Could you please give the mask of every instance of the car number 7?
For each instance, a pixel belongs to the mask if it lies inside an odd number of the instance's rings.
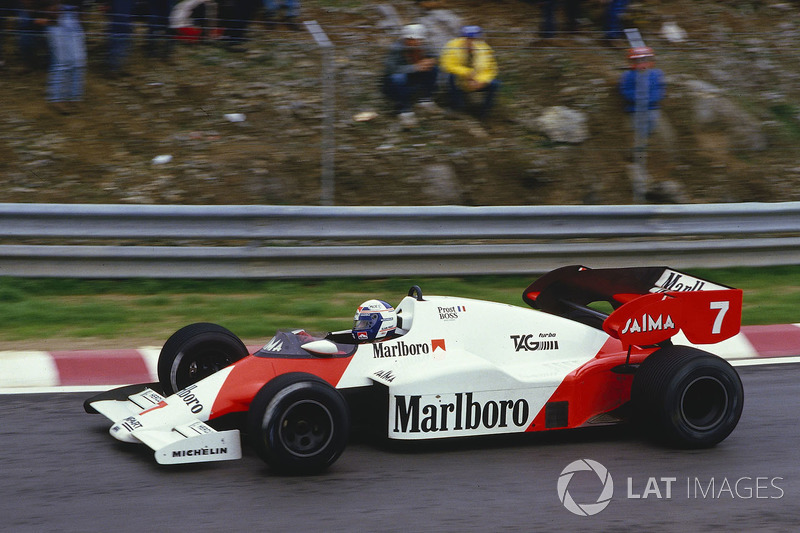
[[[730,301],[718,301],[716,302],[710,302],[710,309],[719,311],[714,322],[712,329],[712,334],[720,334],[723,320],[730,306]]]

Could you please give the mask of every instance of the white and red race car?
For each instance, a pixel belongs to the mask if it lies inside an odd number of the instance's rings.
[[[169,464],[236,459],[241,457],[240,428],[260,457],[277,470],[300,473],[319,472],[333,463],[345,449],[352,419],[357,418],[382,429],[389,439],[414,440],[545,431],[635,420],[660,441],[680,447],[715,446],[734,430],[743,409],[743,389],[738,375],[725,360],[694,347],[673,344],[673,339],[694,344],[713,344],[739,333],[743,292],[664,267],[596,269],[572,265],[547,273],[524,290],[523,299],[531,308],[458,297],[428,296],[414,286],[396,307],[398,335],[380,342],[358,344],[349,329],[316,337],[302,330],[280,331],[251,356],[239,338],[221,326],[203,323],[183,327],[164,344],[158,363],[159,384],[133,385],[97,395],[84,403],[88,413],[100,412],[114,422],[110,434],[121,441],[143,443],[154,449],[157,462]]]

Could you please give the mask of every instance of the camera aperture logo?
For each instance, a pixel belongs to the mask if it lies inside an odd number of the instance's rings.
[[[591,516],[599,513],[608,506],[613,495],[614,486],[612,477],[606,468],[599,462],[589,459],[580,459],[569,464],[562,470],[557,483],[557,491],[559,499],[566,509],[579,516]],[[595,502],[585,503],[579,503],[574,500],[568,489],[575,473],[589,470],[596,475],[602,485],[602,489]]]
[[[567,510],[578,516],[593,516],[604,510],[609,504],[613,496],[614,488],[612,477],[607,468],[599,462],[589,459],[580,459],[570,463],[560,473],[557,484],[557,493],[560,501]],[[687,500],[707,500],[711,501],[744,499],[779,500],[786,494],[782,485],[784,478],[780,476],[757,476],[747,475],[742,477],[704,478],[687,475],[685,483]],[[645,483],[640,475],[637,479],[629,475],[627,479],[627,500],[641,501],[650,499],[671,500],[682,497],[683,483],[677,476],[648,476]]]

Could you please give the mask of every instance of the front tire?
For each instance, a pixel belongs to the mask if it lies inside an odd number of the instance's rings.
[[[263,386],[254,399],[249,408],[247,425],[250,441],[259,456],[275,470],[289,474],[313,474],[324,470],[336,461],[345,448],[350,428],[350,418],[348,405],[340,393],[325,381],[311,374],[290,373],[278,376]]]
[[[694,348],[682,346],[672,346],[658,350],[646,358],[637,371],[632,385],[631,400],[636,419],[649,436],[668,445],[686,448],[703,448],[713,446],[725,439],[735,428],[742,413],[744,397],[742,383],[735,369],[726,361],[714,355]]]
[[[157,370],[159,381],[165,395],[169,396],[209,376],[248,355],[248,350],[242,341],[228,329],[216,324],[208,323],[196,323],[184,327],[173,334],[164,345],[159,356]]]

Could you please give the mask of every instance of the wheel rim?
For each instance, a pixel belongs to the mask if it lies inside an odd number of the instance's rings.
[[[681,414],[687,425],[698,431],[708,431],[721,423],[727,411],[728,401],[728,391],[721,381],[714,377],[706,376],[694,379],[684,390],[681,399]]]
[[[172,380],[176,390],[180,390],[209,376],[230,365],[232,362],[231,358],[223,350],[206,350],[196,354],[183,354],[179,357]]]
[[[280,420],[279,429],[280,440],[286,450],[293,455],[299,457],[309,457],[318,453],[326,447],[332,439],[334,423],[333,416],[328,408],[319,402],[312,400],[302,400],[294,403],[285,410]]]

